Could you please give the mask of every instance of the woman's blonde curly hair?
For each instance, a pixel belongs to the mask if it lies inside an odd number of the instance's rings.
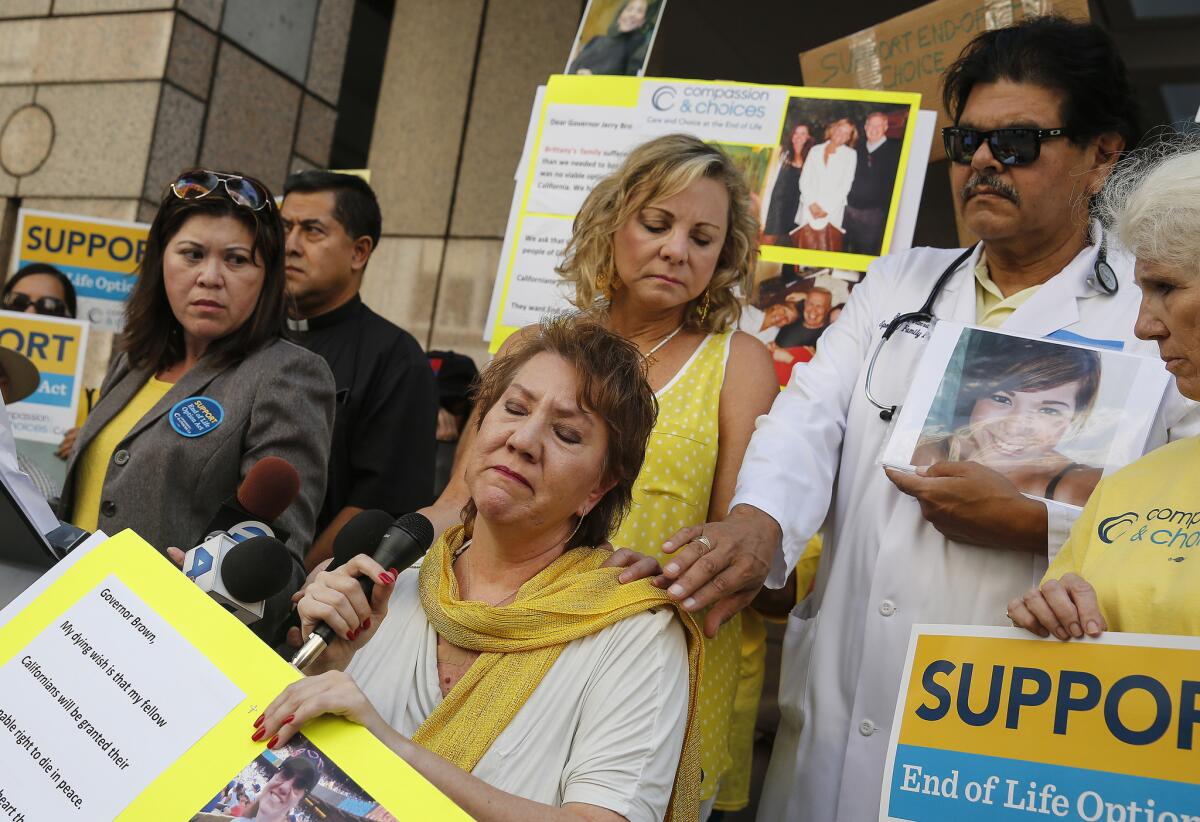
[[[617,230],[649,204],[675,196],[701,177],[722,182],[729,195],[728,229],[711,282],[705,292],[688,304],[683,321],[690,328],[711,332],[723,332],[735,326],[742,312],[738,294],[749,294],[757,252],[758,227],[744,176],[724,152],[689,135],[675,134],[656,138],[634,149],[617,171],[599,182],[587,197],[574,222],[572,237],[566,249],[566,259],[557,270],[574,288],[573,305],[591,315],[606,314],[616,279],[614,243]],[[701,310],[707,296],[707,311]]]

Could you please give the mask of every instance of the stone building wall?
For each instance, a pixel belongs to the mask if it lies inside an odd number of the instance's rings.
[[[11,211],[11,204],[114,219],[150,219],[169,179],[188,165],[245,170],[278,190],[289,171],[329,165],[355,0],[3,0],[0,11],[0,209]],[[534,89],[564,64],[584,3],[575,0],[396,0],[368,162],[383,209],[385,234],[369,268],[363,294],[370,304],[431,347],[459,349],[481,361],[486,352],[481,338]],[[10,240],[14,215],[0,212],[0,243]]]

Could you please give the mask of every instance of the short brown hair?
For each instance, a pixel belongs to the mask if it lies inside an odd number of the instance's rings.
[[[757,255],[758,225],[744,175],[719,147],[709,145],[691,135],[673,134],[657,138],[634,148],[617,171],[600,181],[588,195],[575,220],[564,263],[556,270],[575,287],[573,304],[583,312],[606,313],[609,295],[603,286],[616,278],[614,243],[618,229],[648,204],[675,196],[701,177],[715,180],[723,184],[729,196],[727,232],[707,294],[708,311],[702,311],[703,296],[693,300],[684,313],[687,326],[716,333],[735,327],[742,308],[736,290],[748,295]]]
[[[256,212],[231,200],[225,187],[219,186],[207,195],[193,199],[178,198],[168,185],[149,230],[144,254],[132,292],[126,306],[123,347],[133,367],[160,369],[181,361],[185,355],[182,327],[171,309],[164,286],[163,259],[167,245],[188,220],[195,216],[232,217],[245,226],[253,236],[251,256],[263,262],[264,282],[256,306],[248,319],[237,329],[210,344],[206,356],[212,355],[218,364],[229,365],[239,362],[249,354],[286,333],[284,238],[281,220],[272,195],[263,183],[243,175],[236,175],[252,180],[267,194],[267,205]]]
[[[477,426],[509,387],[519,370],[539,353],[551,353],[572,364],[579,378],[579,406],[595,413],[607,427],[608,441],[603,478],[615,483],[585,517],[565,548],[596,545],[608,540],[630,508],[634,483],[641,470],[649,437],[657,417],[658,403],[645,377],[645,359],[633,344],[594,321],[576,313],[547,317],[534,332],[517,341],[505,355],[494,360],[481,377],[476,396]],[[470,534],[477,510],[472,500],[463,510],[463,522]]]

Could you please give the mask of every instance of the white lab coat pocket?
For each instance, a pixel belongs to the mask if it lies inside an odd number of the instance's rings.
[[[810,595],[795,607],[789,615],[782,651],[779,696],[779,706],[783,720],[797,732],[803,727],[813,650],[820,616],[819,612],[814,615],[815,605]]]

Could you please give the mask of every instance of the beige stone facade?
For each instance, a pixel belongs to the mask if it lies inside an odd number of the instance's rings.
[[[329,165],[355,2],[351,0],[4,0],[0,5],[0,258],[8,261],[16,205],[115,219],[150,219],[169,179],[188,166],[244,170],[278,190],[289,171]],[[429,348],[453,348],[482,360],[486,353],[481,338],[526,124],[536,86],[564,65],[583,4],[565,0],[396,0],[367,164],[383,208],[384,236],[368,270],[363,293],[369,304],[416,335]]]

